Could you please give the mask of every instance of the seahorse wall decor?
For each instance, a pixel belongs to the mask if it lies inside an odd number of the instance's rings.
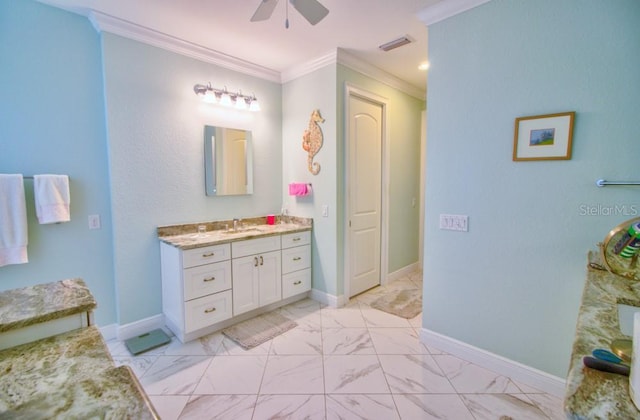
[[[322,118],[319,110],[316,109],[312,111],[307,130],[304,131],[302,145],[303,149],[308,152],[308,169],[313,175],[317,175],[321,168],[319,163],[313,161],[314,157],[318,152],[322,146],[323,142],[323,134],[321,129],[318,124],[326,121]]]

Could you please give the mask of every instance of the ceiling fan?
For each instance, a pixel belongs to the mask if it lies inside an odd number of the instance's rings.
[[[315,25],[323,19],[330,11],[316,0],[285,0],[287,3],[285,27],[289,29],[288,10],[288,3],[291,3],[296,10],[312,25]],[[260,4],[250,20],[252,22],[262,21],[270,18],[279,0],[261,0]]]

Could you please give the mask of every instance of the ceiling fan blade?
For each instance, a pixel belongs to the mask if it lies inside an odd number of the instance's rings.
[[[250,20],[252,22],[261,21],[269,19],[273,12],[279,0],[261,0],[260,4],[254,14]]]
[[[298,12],[307,20],[313,25],[317,24],[319,22],[329,14],[329,10],[321,4],[316,0],[290,0],[291,3]]]

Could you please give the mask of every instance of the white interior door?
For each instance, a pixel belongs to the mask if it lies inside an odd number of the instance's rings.
[[[348,295],[351,297],[380,284],[381,280],[381,241],[382,177],[382,145],[384,125],[383,116],[383,105],[355,95],[349,95],[348,111],[349,127],[348,139],[349,143],[348,181],[349,253],[349,280]]]

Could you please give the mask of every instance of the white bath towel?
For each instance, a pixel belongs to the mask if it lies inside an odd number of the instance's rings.
[[[36,212],[37,217],[40,224],[45,224],[65,222],[70,221],[70,202],[69,179],[67,175],[56,175],[47,174],[43,175],[34,175],[34,192]]]
[[[25,195],[22,175],[18,174],[0,174],[0,267],[6,265],[28,263],[27,250],[28,237],[27,232],[27,219]]]

